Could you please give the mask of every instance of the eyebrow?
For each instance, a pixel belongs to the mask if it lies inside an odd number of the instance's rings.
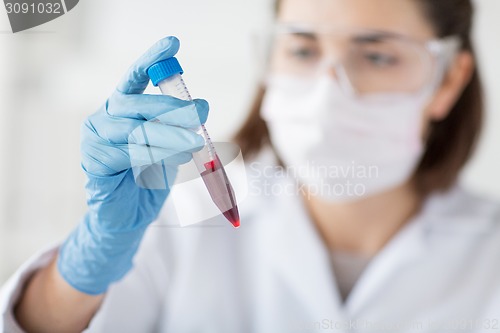
[[[292,32],[290,33],[294,36],[303,38],[313,40],[313,41],[317,40],[317,35],[313,33],[309,32],[290,31]]]
[[[376,30],[369,30],[365,31],[358,31],[358,34],[353,36],[349,38],[352,42],[363,44],[373,44],[378,43],[398,37],[398,35],[394,33],[386,31]],[[300,37],[314,41],[318,41],[318,35],[322,35],[321,31],[319,34],[306,28],[300,26],[288,25],[284,25],[278,28],[278,32]]]
[[[352,36],[351,41],[358,43],[366,44],[383,42],[384,41],[394,38],[394,35],[389,33],[379,32],[371,32],[373,33],[369,33],[362,35]]]

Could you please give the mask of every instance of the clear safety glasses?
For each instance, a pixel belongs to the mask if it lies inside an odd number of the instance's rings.
[[[460,48],[460,39],[454,36],[434,40],[420,41],[401,35],[385,31],[340,29],[329,26],[316,26],[286,23],[277,25],[273,37],[269,74],[282,74],[302,78],[315,78],[326,73],[333,73],[345,93],[361,96],[367,95],[393,93],[413,94],[423,90],[427,87],[438,84],[451,61]]]

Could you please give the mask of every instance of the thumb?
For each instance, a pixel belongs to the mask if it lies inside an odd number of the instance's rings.
[[[172,57],[176,54],[179,49],[179,41],[176,37],[170,36],[162,39],[157,42],[146,52],[131,66],[126,74],[118,85],[117,90],[125,94],[142,94],[149,82],[149,77],[147,73],[148,68],[155,63]]]

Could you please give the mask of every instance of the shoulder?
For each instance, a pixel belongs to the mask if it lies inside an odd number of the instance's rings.
[[[429,196],[424,205],[423,213],[429,225],[430,229],[444,229],[456,231],[463,231],[469,233],[474,233],[489,234],[493,237],[500,238],[500,202],[492,198],[474,192],[459,184],[458,184],[447,191],[433,194]]]
[[[446,191],[437,193],[430,196],[426,204],[431,211],[436,214],[449,215],[462,218],[469,218],[493,221],[494,220],[500,218],[500,202],[494,199],[481,194],[476,193],[459,184]]]
[[[460,275],[467,284],[475,290],[476,300],[480,300],[483,318],[498,319],[498,310],[500,306],[500,268],[497,264],[500,260],[500,202],[493,198],[473,192],[460,184],[444,193],[436,194],[429,198],[427,205],[430,229],[438,242],[452,251],[453,255],[447,258],[451,261],[446,266],[452,267],[453,256],[457,257],[460,267],[454,272],[461,271]],[[455,246],[448,247],[451,243]],[[464,290],[469,290],[465,285]]]

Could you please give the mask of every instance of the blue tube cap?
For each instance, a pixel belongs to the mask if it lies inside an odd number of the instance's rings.
[[[172,57],[154,64],[147,69],[147,73],[151,80],[154,86],[157,86],[159,82],[176,74],[183,74],[183,70],[178,61],[175,57]]]

